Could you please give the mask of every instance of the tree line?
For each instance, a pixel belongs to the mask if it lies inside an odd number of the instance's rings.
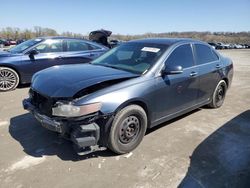
[[[10,27],[2,28],[0,31],[0,38],[17,40],[20,39],[25,39],[25,40],[38,37],[45,36],[63,36],[79,38],[83,38],[84,36],[83,34],[70,32],[69,31],[60,33],[60,35],[56,30],[49,28],[45,28],[38,26],[36,26],[32,29],[25,29],[21,30],[20,28],[16,27]]]
[[[250,44],[250,31],[246,32],[199,32],[191,31],[189,32],[175,32],[153,33],[147,33],[139,35],[134,35],[112,34],[111,38],[125,41],[142,38],[167,37],[176,38],[192,38],[201,40],[209,42],[218,42],[231,43],[246,44]],[[42,36],[63,36],[79,38],[84,38],[88,39],[88,36],[80,33],[68,32],[70,31],[59,33],[55,30],[50,28],[44,28],[36,25],[33,29],[25,29],[21,30],[20,28],[14,27],[8,27],[0,29],[0,38],[11,39],[15,40],[22,39],[29,39]]]
[[[113,38],[116,38],[122,40],[126,40],[124,41],[142,38],[153,38],[157,37],[164,38],[191,38],[200,40],[208,42],[219,42],[228,43],[245,44],[249,44],[250,46],[250,32],[198,32],[193,31],[189,32],[176,32],[156,33],[147,33],[140,35],[112,35]]]

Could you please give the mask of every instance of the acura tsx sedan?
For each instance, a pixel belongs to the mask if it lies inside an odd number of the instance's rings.
[[[57,66],[41,71],[33,76],[31,88],[29,92],[29,98],[23,100],[24,109],[30,111],[45,128],[58,133],[70,139],[81,153],[87,153],[105,147],[110,149],[116,153],[121,154],[129,152],[136,148],[142,140],[147,129],[200,107],[206,105],[212,108],[219,108],[223,103],[227,90],[232,82],[233,72],[233,65],[230,59],[222,56],[206,43],[190,39],[142,39],[128,42],[112,49],[89,64]]]
[[[30,81],[34,73],[46,68],[57,65],[70,64],[86,63],[91,61],[101,55],[109,49],[102,45],[89,41],[81,39],[72,38],[64,37],[42,37],[40,38],[32,39],[22,43],[12,48],[8,51],[4,52],[0,52],[0,91],[7,91],[15,89],[19,83],[23,84],[32,82]]]

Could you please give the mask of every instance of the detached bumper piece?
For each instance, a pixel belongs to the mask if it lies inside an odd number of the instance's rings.
[[[73,122],[61,122],[59,121],[41,114],[39,112],[34,105],[32,105],[29,99],[25,99],[24,101],[23,99],[23,108],[31,112],[34,116],[41,124],[44,127],[49,130],[62,134],[66,133],[70,135],[70,139],[74,144],[74,148],[79,155],[84,155],[90,153],[94,151],[102,150],[102,148],[101,148],[97,145],[100,138],[100,128],[96,123],[92,123],[83,125],[76,125],[75,126]]]
[[[92,124],[85,125],[81,125],[79,126],[71,132],[71,139],[74,144],[75,142],[75,144],[74,148],[79,155],[84,155],[101,149],[97,145],[98,141],[100,137],[100,130],[99,126],[95,123],[90,123]]]

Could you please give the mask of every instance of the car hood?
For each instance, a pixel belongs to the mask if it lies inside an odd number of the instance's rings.
[[[17,56],[21,54],[17,54],[11,53],[7,51],[0,51],[0,58],[3,57]]]
[[[55,66],[51,68],[46,69],[37,73],[33,76],[32,83],[32,88],[41,94],[49,97],[58,98],[71,98],[78,92],[88,87],[100,84],[100,83],[113,80],[129,78],[138,77],[139,75],[128,72],[107,67],[88,64],[81,65],[73,65]]]

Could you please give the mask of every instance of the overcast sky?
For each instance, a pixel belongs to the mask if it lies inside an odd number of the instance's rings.
[[[32,29],[35,26],[39,26],[53,28],[59,32],[68,31],[85,34],[93,30],[102,28],[110,30],[114,33],[127,34],[142,34],[148,32],[154,32],[158,33],[162,32],[179,31],[231,31],[235,32],[242,31],[250,31],[250,0],[98,0],[38,0],[0,0],[0,29],[7,26]]]

